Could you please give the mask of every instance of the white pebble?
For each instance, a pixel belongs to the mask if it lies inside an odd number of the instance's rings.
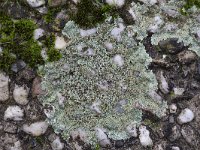
[[[23,109],[22,109],[18,106],[9,106],[6,110],[4,116],[4,120],[6,120],[10,119],[16,121],[24,120],[23,119],[24,113]]]
[[[137,125],[135,123],[131,123],[133,124],[128,125],[126,129],[130,136],[135,137],[137,137],[138,136],[137,131],[137,127],[136,129]]]
[[[99,106],[101,105],[101,102],[99,101],[95,102],[93,102],[93,103],[90,107],[90,109],[94,111],[98,114],[101,114],[101,111]]]
[[[72,131],[70,135],[71,135],[72,139],[75,140],[78,138],[80,140],[84,142],[87,140],[87,135],[85,131],[81,129],[77,129],[76,131]]]
[[[105,147],[110,147],[111,145],[111,143],[109,139],[103,130],[104,129],[99,128],[95,128],[97,138],[99,142],[100,146]]]
[[[56,137],[56,138],[51,144],[52,149],[55,150],[62,150],[64,147],[64,143],[61,142],[59,137]]]
[[[138,0],[146,4],[150,5],[154,5],[159,1],[155,0]]]
[[[65,99],[64,95],[63,97],[61,93],[57,92],[57,96],[59,105],[63,107],[64,107],[64,104]]]
[[[122,7],[124,5],[125,1],[126,0],[106,0],[106,3],[112,6],[115,5],[113,6]]]
[[[159,27],[163,22],[160,16],[156,16],[155,15],[153,24],[150,25],[148,31],[153,32],[151,33],[156,33],[158,31]]]
[[[34,136],[39,136],[45,133],[48,127],[48,123],[44,121],[39,121],[41,122],[36,122],[31,124],[31,125],[24,124],[22,128],[24,129],[22,130],[28,134],[30,134]]]
[[[40,28],[36,29],[34,31],[34,39],[37,40],[41,37],[44,36],[44,30]]]
[[[82,37],[91,36],[89,35],[94,35],[97,31],[97,29],[95,28],[90,29],[86,30],[80,29],[80,34]]]
[[[112,28],[114,29],[111,31],[111,35],[118,41],[121,41],[121,34],[124,30],[125,28],[123,24],[121,23],[119,23],[119,27]]]
[[[113,47],[112,43],[106,42],[104,44],[107,50],[112,50],[113,48]]]
[[[176,104],[171,104],[169,107],[170,113],[176,113],[177,109],[177,108]]]
[[[178,123],[181,124],[187,123],[192,121],[194,118],[194,114],[190,109],[186,108],[183,110],[182,110],[177,119]]]
[[[67,45],[67,44],[64,38],[62,37],[56,36],[55,45],[55,49],[64,49]]]
[[[172,149],[170,150],[180,150],[180,148],[176,146],[172,146]]]
[[[9,78],[8,75],[7,77],[5,73],[1,72],[0,73],[0,101],[5,101],[9,99]]]
[[[173,88],[174,94],[178,96],[181,96],[185,90],[184,88]]]
[[[139,127],[139,133],[140,131],[139,137],[141,145],[145,147],[150,146],[154,145],[153,144],[153,142],[151,138],[150,137],[150,133],[146,128],[146,126],[142,125]]]
[[[24,87],[25,86],[21,86],[21,87],[17,85],[16,84],[13,92],[13,97],[16,102],[21,105],[26,105],[29,101],[28,102],[28,97],[29,89]]]
[[[128,12],[129,12],[134,20],[138,19],[137,18],[133,10],[133,9],[130,8]]]
[[[116,55],[113,57],[113,61],[117,66],[122,67],[124,63],[124,60],[121,55]]]
[[[39,7],[45,4],[45,0],[27,0],[28,4],[32,7]]]

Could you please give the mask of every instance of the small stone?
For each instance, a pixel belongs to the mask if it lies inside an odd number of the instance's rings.
[[[172,125],[175,121],[174,116],[172,115],[170,116],[169,117],[169,123],[172,123]]]
[[[43,91],[41,87],[41,83],[42,79],[40,77],[36,77],[33,81],[31,92],[32,93],[32,97],[35,97],[43,93]]]
[[[64,38],[62,37],[57,36],[55,42],[55,48],[58,49],[64,49],[67,45],[67,44]]]
[[[125,4],[125,0],[106,0],[106,3],[112,6],[115,5],[113,6],[121,7]]]
[[[185,90],[184,88],[173,88],[174,94],[178,96],[184,95],[183,94]]]
[[[26,67],[26,63],[22,60],[18,60],[16,63],[12,64],[11,69],[13,71],[17,73],[18,72]]]
[[[16,125],[17,124],[9,123],[11,122],[6,122],[4,125],[4,131],[8,133],[17,133],[17,129],[18,129]]]
[[[176,104],[171,104],[169,107],[170,113],[176,113],[177,109],[177,108]]]
[[[22,128],[24,129],[22,130],[28,134],[30,134],[34,136],[39,136],[45,133],[48,127],[48,123],[44,121],[39,121],[41,122],[36,122],[31,124],[31,125],[24,124]]]
[[[182,127],[181,132],[181,133],[183,137],[186,141],[188,143],[191,145],[197,147],[195,148],[199,148],[200,141],[198,136],[191,126],[187,125],[186,125]]]
[[[113,61],[117,66],[122,67],[124,63],[124,60],[122,56],[118,54],[119,55],[115,55],[113,58]]]
[[[161,91],[165,94],[169,93],[169,87],[165,77],[163,76],[163,72],[161,72],[160,75],[160,82],[159,87]]]
[[[172,145],[171,150],[179,150],[181,149],[177,146],[173,146]]]
[[[21,86],[21,87],[17,85],[16,84],[13,92],[13,97],[16,102],[21,105],[25,105],[29,102],[28,97],[29,89],[24,87],[25,86]]]
[[[57,136],[55,140],[53,140],[53,142],[51,144],[52,149],[55,150],[62,150],[64,147],[64,143],[61,142],[59,137]]]
[[[119,140],[115,141],[115,146],[116,148],[120,148],[124,146],[124,141],[122,140]]]
[[[153,142],[150,136],[150,132],[146,129],[146,126],[142,125],[139,127],[139,133],[140,131],[139,138],[140,142],[142,146],[147,147],[148,146],[152,146],[153,144]]]
[[[126,129],[128,130],[126,131],[131,135],[129,136],[136,137],[138,136],[137,131],[136,124],[133,123],[131,124],[129,126],[128,125]]]
[[[172,142],[180,138],[180,136],[181,138],[180,127],[176,125],[172,127],[171,135],[167,138]]]
[[[48,4],[50,7],[54,7],[61,6],[65,4],[66,4],[67,0],[48,0]]]
[[[36,29],[34,31],[34,39],[37,40],[40,38],[44,36],[44,30],[40,28]]]
[[[192,121],[194,118],[194,114],[190,109],[186,108],[183,110],[182,110],[177,119],[178,123],[181,124],[187,123]]]
[[[10,119],[16,121],[18,121],[23,120],[24,114],[24,110],[22,109],[18,106],[9,106],[6,110],[4,116],[4,120],[6,120]]]
[[[37,8],[36,9],[37,11],[42,14],[47,14],[48,12],[48,8],[45,6]]]
[[[10,77],[6,76],[6,74],[0,71],[0,101],[5,101],[9,99],[9,78]]]
[[[179,61],[184,64],[190,63],[196,60],[197,58],[197,54],[196,56],[195,52],[191,51],[184,51],[180,53],[179,52],[178,57]]]
[[[200,31],[199,29],[196,33],[197,39],[200,40]]]
[[[78,140],[84,142],[86,142],[87,138],[87,136],[85,131],[81,129],[77,129],[76,131],[72,131],[70,135],[71,135],[71,136],[74,141]]]
[[[178,39],[176,38],[173,38],[165,40],[159,42],[159,46],[162,50],[167,52],[171,54],[176,54],[183,50],[184,46],[183,42],[178,43]]]
[[[30,6],[36,8],[34,7],[39,7],[45,4],[45,0],[27,0],[27,2]]]
[[[113,47],[112,43],[106,42],[104,44],[107,50],[111,51],[113,48]]]
[[[95,128],[97,138],[99,142],[100,146],[104,147],[108,147],[106,148],[111,147],[111,143],[109,139],[103,130],[104,129],[99,128]]]
[[[93,29],[86,29],[88,30],[80,29],[80,35],[83,37],[91,36],[95,34],[96,34],[97,30],[96,28],[91,28]]]

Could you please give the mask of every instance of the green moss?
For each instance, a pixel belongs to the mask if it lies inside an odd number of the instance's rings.
[[[43,17],[46,23],[52,23],[53,22],[55,17],[57,13],[61,11],[61,7],[57,7],[55,8],[50,8],[48,9],[48,13],[45,15]]]
[[[185,4],[184,5],[181,9],[181,11],[180,9],[181,14],[186,15],[188,15],[188,9],[192,8],[193,6],[197,6],[195,7],[200,8],[200,0],[185,0]]]
[[[48,49],[47,53],[48,59],[46,60],[50,62],[59,60],[62,56],[60,52],[56,49],[54,48],[55,42],[55,35],[53,34],[51,34],[47,36],[43,42],[44,44]]]
[[[50,62],[59,60],[62,56],[60,52],[54,48],[52,48],[48,50],[47,53],[48,57],[48,61],[50,61]]]
[[[35,68],[36,67],[45,63],[41,55],[42,48],[38,43],[38,42],[33,39],[33,33],[37,26],[36,25],[32,20],[26,19],[22,19],[14,21],[8,16],[4,13],[0,11],[0,45],[3,49],[2,55],[1,53],[0,56],[0,68],[8,73],[10,72],[11,65],[18,59],[21,59],[31,67]],[[51,35],[45,38],[43,43],[48,49],[48,57],[49,55],[48,61],[53,61],[57,60],[61,58],[61,54],[54,48],[55,40],[55,36]]]
[[[15,38],[20,38],[21,40],[28,39],[32,39],[33,33],[36,28],[36,25],[33,21],[25,19],[21,19],[15,22],[15,29],[16,35],[17,37]]]
[[[73,20],[81,27],[88,28],[93,27],[98,23],[102,23],[106,18],[106,14],[109,13],[114,12],[115,8],[114,6],[110,6],[106,4],[104,4],[98,1],[88,0],[81,0],[77,5],[77,9],[78,9],[76,14],[72,14],[70,15],[72,20]]]

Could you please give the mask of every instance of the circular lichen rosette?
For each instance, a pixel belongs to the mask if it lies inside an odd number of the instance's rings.
[[[68,46],[63,50],[61,52],[63,57],[59,61],[47,64],[43,67],[40,68],[40,72],[43,76],[42,87],[46,94],[40,97],[43,104],[51,107],[51,111],[46,112],[50,124],[52,125],[56,132],[60,132],[66,140],[68,139],[71,133],[78,130],[84,131],[87,136],[87,142],[93,145],[97,142],[96,133],[96,129],[102,129],[108,137],[115,140],[126,139],[130,137],[126,127],[132,124],[139,124],[141,120],[142,111],[135,106],[140,106],[140,108],[148,109],[160,116],[164,115],[167,104],[161,101],[156,101],[149,96],[149,93],[157,90],[157,82],[154,74],[147,68],[152,59],[147,54],[143,45],[135,39],[132,26],[125,27],[122,20],[119,18],[113,21],[109,17],[103,24],[99,25],[95,28],[87,30],[81,29],[72,21],[69,21],[64,28],[63,33],[69,40]]]

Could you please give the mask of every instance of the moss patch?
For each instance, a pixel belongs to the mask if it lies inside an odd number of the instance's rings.
[[[72,14],[70,15],[71,19],[75,21],[75,23],[79,25],[81,27],[88,28],[93,27],[98,23],[103,23],[106,18],[106,14],[108,13],[115,14],[116,12],[116,8],[114,6],[110,6],[106,4],[102,3],[101,2],[97,0],[98,1],[88,0],[81,0],[77,5],[77,9],[78,9],[76,14]]]
[[[197,6],[195,7],[200,8],[200,0],[185,0],[185,5],[184,5],[182,9],[181,7],[181,13],[184,15],[188,15],[188,10],[194,6]]]
[[[0,12],[0,46],[2,47],[3,51],[0,55],[0,69],[8,73],[11,73],[10,69],[12,64],[17,60],[22,59],[27,64],[31,67],[34,68],[45,63],[41,55],[42,48],[38,43],[38,42],[33,39],[33,33],[34,31],[37,27],[35,23],[31,20],[27,19],[22,19],[13,21],[9,16],[2,12]],[[48,55],[49,53],[49,61],[53,61],[58,60],[61,56],[57,50],[53,48],[53,47],[55,43],[55,38],[54,36],[53,41],[49,41],[49,37],[44,38],[44,44],[49,50]]]

